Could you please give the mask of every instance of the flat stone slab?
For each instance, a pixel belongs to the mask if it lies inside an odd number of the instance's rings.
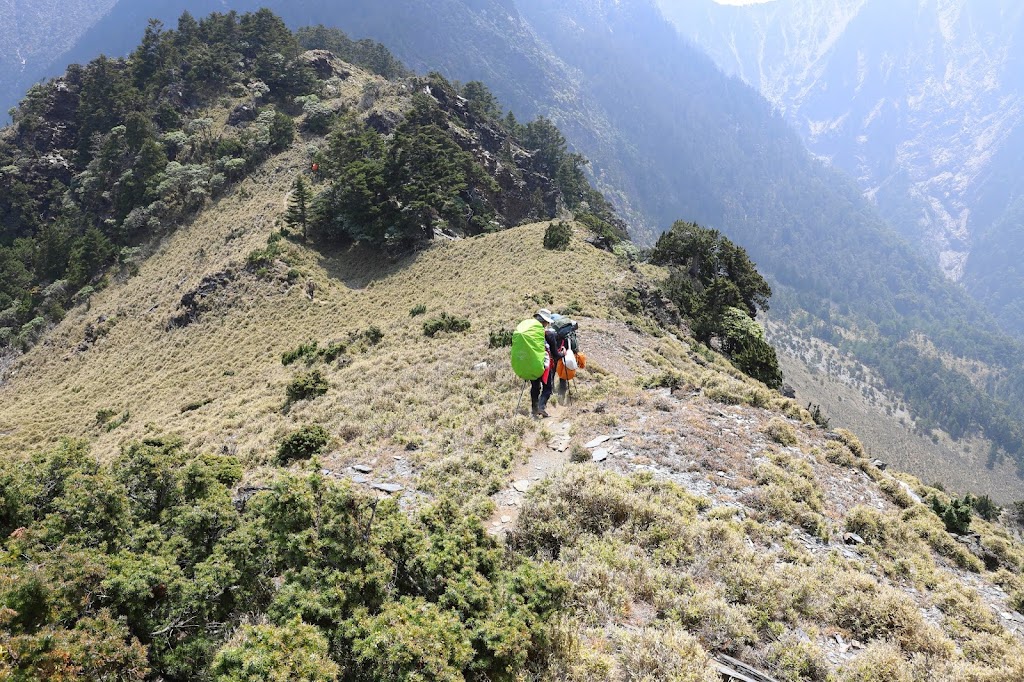
[[[593,461],[600,462],[606,460],[609,454],[609,450],[605,448],[599,448],[594,451],[592,457]]]
[[[352,466],[353,471],[354,470],[361,473],[369,473],[373,471],[373,467],[363,464],[356,464]]]
[[[584,445],[585,448],[594,448],[610,439],[610,436],[604,435],[595,438]]]
[[[370,480],[366,476],[356,475],[351,478],[352,481],[357,484],[365,484]]]
[[[403,490],[403,486],[398,484],[388,483],[372,483],[371,486],[372,488],[383,491],[389,493],[394,493]]]
[[[564,452],[569,446],[571,439],[569,436],[561,436],[552,439],[549,443],[549,447],[557,452]]]
[[[527,492],[531,485],[530,481],[526,480],[519,480],[514,482],[512,487],[517,491],[521,493]]]

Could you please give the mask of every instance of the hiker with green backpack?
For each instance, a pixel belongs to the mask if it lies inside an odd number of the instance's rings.
[[[552,313],[546,309],[540,309],[532,319],[522,321],[514,332],[511,353],[511,362],[513,370],[519,377],[531,383],[531,416],[545,418],[549,416],[545,409],[552,392],[555,372],[555,363],[561,358],[564,351],[560,349],[555,331],[551,326],[553,319]]]

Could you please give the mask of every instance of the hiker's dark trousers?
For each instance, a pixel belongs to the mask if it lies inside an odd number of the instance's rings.
[[[548,379],[546,382],[541,379],[536,379],[531,382],[531,406],[536,409],[542,410],[546,408],[546,405],[552,393],[553,383],[551,379],[555,373],[553,371],[548,373]]]

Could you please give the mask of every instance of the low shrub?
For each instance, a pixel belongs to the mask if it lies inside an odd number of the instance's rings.
[[[286,394],[289,402],[293,402],[304,399],[310,399],[325,394],[329,388],[329,384],[323,374],[318,370],[312,370],[295,376],[288,385],[286,389]]]
[[[310,363],[317,355],[318,349],[318,345],[316,341],[304,343],[293,349],[282,353],[281,359],[282,365],[287,366],[300,359],[305,359]]]
[[[557,223],[551,222],[546,229],[543,240],[543,247],[550,250],[565,250],[569,246],[573,231],[571,225],[563,221]]]
[[[328,639],[316,627],[302,623],[301,618],[297,616],[282,627],[269,624],[243,626],[216,654],[211,670],[214,682],[242,682],[255,679],[268,680],[302,680],[306,682],[334,682],[338,677],[340,667],[330,659]]]
[[[940,499],[937,495],[932,495],[929,499],[930,506],[943,522],[948,532],[960,535],[966,534],[969,530],[972,514],[972,498],[969,494],[962,499],[952,496],[948,502]]]
[[[584,447],[578,444],[573,444],[570,450],[570,462],[579,463],[587,462],[592,460],[592,453]]]
[[[322,453],[330,441],[330,435],[321,425],[311,425],[302,427],[285,437],[279,445],[277,454],[279,463],[286,464],[294,460],[307,459]]]
[[[378,345],[384,336],[383,332],[377,325],[372,325],[365,330],[362,334],[362,336],[370,346]],[[468,322],[467,327],[468,329]]]
[[[489,348],[495,348],[510,347],[512,344],[514,332],[513,330],[502,330],[489,332]]]
[[[779,418],[774,418],[761,429],[764,434],[774,441],[784,446],[793,446],[797,444],[797,438],[796,433],[792,426],[787,422]]]
[[[456,317],[442,311],[439,317],[429,320],[423,324],[424,336],[432,337],[441,332],[453,332],[460,333],[469,330],[471,324],[469,320],[465,318]]]
[[[409,313],[410,317],[414,317],[425,314],[427,311],[427,306],[424,304],[418,304],[411,308]]]

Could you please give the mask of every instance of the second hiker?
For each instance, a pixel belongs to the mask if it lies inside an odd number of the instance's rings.
[[[556,364],[565,352],[560,346],[555,330],[552,326],[553,314],[547,309],[541,309],[533,317],[544,326],[545,350],[548,358],[544,372],[540,378],[531,381],[531,414],[535,417],[545,418],[549,416],[545,409],[552,392]]]

